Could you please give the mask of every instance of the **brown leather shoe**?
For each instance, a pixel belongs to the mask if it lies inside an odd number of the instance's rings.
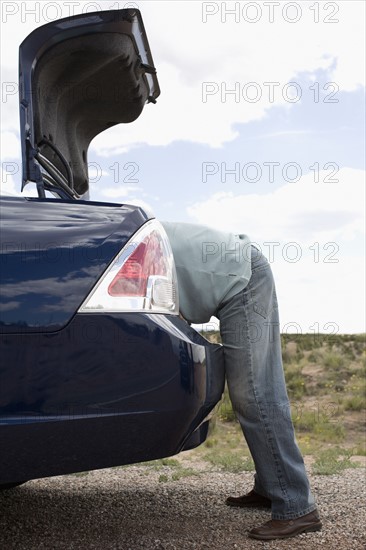
[[[249,531],[248,536],[252,538],[264,540],[280,539],[292,537],[302,533],[313,532],[321,530],[322,526],[317,510],[316,510],[303,516],[290,520],[271,520],[258,527],[254,528]]]
[[[226,500],[226,504],[229,506],[236,507],[253,508],[260,507],[271,508],[271,500],[257,493],[253,489],[247,494],[242,496],[236,497],[228,497]]]

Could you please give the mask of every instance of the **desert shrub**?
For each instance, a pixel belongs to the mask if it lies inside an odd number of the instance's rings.
[[[232,422],[236,421],[236,416],[232,406],[228,390],[226,385],[225,387],[224,394],[216,409],[216,413],[219,419],[224,422]]]
[[[366,409],[366,401],[365,396],[356,395],[346,399],[344,403],[344,410],[356,411],[360,411],[364,409]]]
[[[254,471],[255,467],[252,458],[244,456],[242,452],[238,453],[231,451],[222,451],[218,453],[211,453],[207,454],[204,458],[213,465],[218,466],[222,470],[228,472],[235,473],[239,473],[245,471]]]
[[[290,365],[285,368],[285,376],[287,388],[290,399],[298,399],[302,397],[307,393],[306,384],[306,378],[302,375],[301,370],[297,365],[294,366]]]
[[[337,353],[329,352],[324,355],[323,360],[323,364],[325,368],[337,371],[339,371],[343,369],[347,366],[347,362],[345,357],[344,356]]]
[[[330,475],[337,474],[348,468],[356,468],[360,465],[351,461],[351,451],[337,447],[334,448],[325,450],[320,452],[313,465],[312,470],[314,474],[323,475]]]

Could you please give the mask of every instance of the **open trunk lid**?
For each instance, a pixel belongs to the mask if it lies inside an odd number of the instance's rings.
[[[22,190],[28,181],[36,182],[41,197],[44,188],[61,187],[67,195],[77,198],[88,193],[88,175],[87,154],[89,145],[93,138],[106,129],[117,124],[132,122],[140,115],[146,102],[155,102],[160,92],[152,57],[139,9],[124,9],[84,14],[55,21],[36,29],[21,44],[19,53],[20,113],[23,171]]]

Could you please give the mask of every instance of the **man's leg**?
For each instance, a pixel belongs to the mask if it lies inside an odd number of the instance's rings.
[[[302,456],[295,440],[283,370],[277,301],[274,283],[270,265],[260,251],[252,246],[252,276],[246,288],[223,305],[218,312],[225,359],[225,367],[230,397],[254,461],[256,469],[254,491],[272,500],[272,520],[289,520],[304,516],[317,508],[310,490]]]

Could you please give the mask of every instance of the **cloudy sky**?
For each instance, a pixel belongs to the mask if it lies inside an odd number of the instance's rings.
[[[365,3],[361,1],[315,2],[216,2],[151,0],[143,2],[2,2],[1,73],[2,82],[1,185],[3,192],[18,192],[20,187],[17,79],[18,44],[36,27],[63,16],[89,11],[137,6],[141,9],[161,87],[161,94],[156,105],[147,105],[139,119],[130,125],[120,125],[98,136],[90,146],[91,199],[147,205],[159,219],[202,223],[230,231],[247,233],[269,258],[277,281],[282,332],[347,333],[365,331],[364,283],[365,119]]]

